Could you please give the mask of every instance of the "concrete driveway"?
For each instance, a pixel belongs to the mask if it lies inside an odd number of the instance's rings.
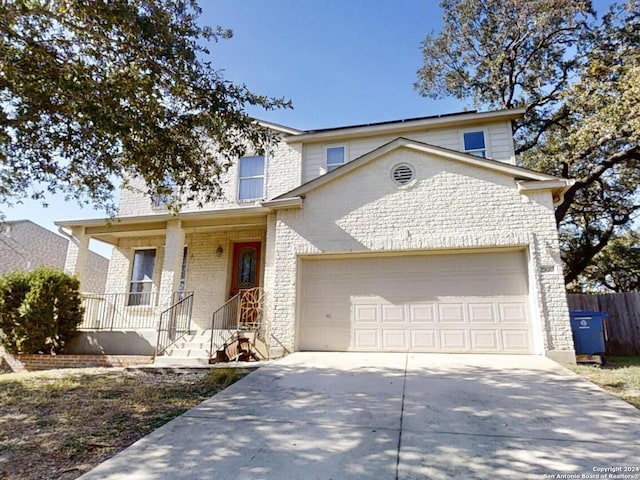
[[[256,372],[159,429],[85,475],[82,479],[335,479],[351,479],[548,478],[640,478],[640,471],[615,470],[614,476],[606,476],[601,469],[640,468],[640,412],[547,359],[535,356],[329,353],[295,353]]]

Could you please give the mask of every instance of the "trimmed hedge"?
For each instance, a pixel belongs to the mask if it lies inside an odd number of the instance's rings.
[[[75,278],[55,269],[43,267],[31,272],[19,271],[9,273],[0,277],[0,328],[3,332],[2,343],[6,350],[12,353],[59,353],[63,350],[65,343],[74,336],[81,321],[83,313],[79,291],[79,281]]]

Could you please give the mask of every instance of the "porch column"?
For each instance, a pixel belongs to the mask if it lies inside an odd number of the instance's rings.
[[[86,268],[89,251],[89,243],[90,237],[86,235],[84,227],[73,227],[69,236],[69,243],[65,262],[64,271],[68,274],[76,276],[80,282],[80,290],[83,291],[83,284],[86,279]]]
[[[171,305],[173,292],[177,291],[179,287],[182,262],[183,253],[185,241],[185,234],[182,228],[180,220],[169,220],[167,223],[164,254],[159,290],[159,305],[164,306]]]
[[[263,317],[266,327],[266,342],[270,348],[270,354],[271,358],[279,358],[285,355],[284,349],[276,342],[274,342],[271,336],[275,315],[275,302],[276,298],[274,294],[276,290],[276,234],[276,223],[277,217],[275,213],[270,213],[267,217],[266,242],[265,249],[264,274],[264,296]]]

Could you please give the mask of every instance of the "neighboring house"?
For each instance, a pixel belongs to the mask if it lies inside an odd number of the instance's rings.
[[[0,223],[0,274],[18,270],[33,270],[39,267],[44,266],[60,269],[64,268],[67,255],[69,240],[29,220],[17,220]],[[83,284],[83,288],[91,292],[104,292],[109,260],[93,252],[88,252],[88,273]]]
[[[120,340],[128,330],[145,339],[147,350],[130,342],[110,343],[105,333],[86,341],[109,353],[137,353],[155,348],[158,314],[166,309],[160,335],[161,353],[171,354],[171,340],[181,335],[173,326],[186,310],[170,307],[194,291],[191,328],[207,339],[216,310],[216,330],[224,329],[222,317],[231,311],[233,302],[219,309],[238,292],[256,285],[264,294],[264,340],[274,357],[296,350],[515,353],[543,354],[561,361],[574,361],[574,356],[553,207],[573,182],[516,166],[511,124],[524,110],[507,110],[481,113],[472,112],[310,131],[264,124],[281,134],[281,141],[265,154],[241,157],[228,172],[222,199],[200,208],[190,203],[175,217],[160,203],[133,191],[122,191],[117,219],[56,222],[73,233],[75,251],[70,251],[66,268],[86,279],[84,256],[90,237],[114,245],[106,290],[125,299],[107,315],[87,320],[86,328],[117,330]]]

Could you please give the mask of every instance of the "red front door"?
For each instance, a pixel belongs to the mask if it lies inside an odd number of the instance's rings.
[[[239,291],[248,289],[259,286],[260,276],[261,242],[246,242],[242,243],[235,243],[233,249],[232,281],[230,295],[235,296]]]

